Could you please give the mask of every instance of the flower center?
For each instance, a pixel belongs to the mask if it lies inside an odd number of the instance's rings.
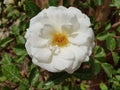
[[[66,34],[64,33],[55,33],[54,35],[53,33],[52,45],[58,45],[60,47],[66,46],[68,43],[68,39]]]

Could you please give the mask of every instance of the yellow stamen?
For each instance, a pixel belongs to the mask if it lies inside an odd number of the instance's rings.
[[[56,45],[60,47],[66,46],[68,43],[68,39],[66,34],[64,33],[55,33],[54,35],[53,33],[52,45]]]

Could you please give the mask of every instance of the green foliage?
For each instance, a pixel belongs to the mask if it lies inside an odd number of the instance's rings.
[[[58,0],[48,0],[48,6],[58,6]]]
[[[16,55],[20,56],[28,54],[27,53],[25,49],[25,45],[23,44],[17,44],[19,45],[15,45],[13,49]]]
[[[108,88],[106,84],[102,83],[100,83],[100,89],[103,90],[108,90]]]
[[[112,77],[112,76],[115,72],[115,71],[112,65],[111,65],[107,63],[102,63],[101,65],[108,77]]]
[[[93,65],[93,71],[94,75],[96,75],[101,71],[101,67],[100,63],[96,60],[97,61],[94,61],[92,65]]]
[[[94,0],[94,2],[95,6],[99,6],[103,4],[104,0]]]
[[[33,68],[30,73],[29,80],[30,85],[35,86],[38,82],[40,74],[38,69],[37,68]]]
[[[5,37],[7,38],[0,40],[0,49],[3,48],[5,48],[9,43],[13,41],[13,38],[9,37]]]
[[[106,43],[107,49],[111,51],[115,50],[116,46],[116,42],[114,38],[110,36],[110,38],[109,36],[106,40]]]
[[[120,56],[117,54],[119,53],[113,52],[112,53],[113,60],[115,65],[117,65],[120,59]]]
[[[23,77],[21,77],[18,69],[15,65],[11,64],[7,65],[3,65],[2,67],[2,71],[3,75],[7,78],[7,80],[15,82],[17,82],[21,81],[21,78]]]
[[[119,0],[112,0],[112,4],[111,2],[110,6],[115,7],[119,9],[120,8],[120,4]]]
[[[83,69],[76,71],[73,75],[78,78],[82,80],[88,80],[92,79],[94,74],[93,73],[92,69]]]
[[[52,81],[54,83],[59,83],[63,81],[70,76],[69,74],[65,72],[60,72],[62,73],[56,73],[52,75],[54,76],[51,76],[48,80],[48,82]]]
[[[95,57],[94,55],[95,59],[102,61],[105,61],[106,54],[104,50],[101,46],[96,46],[94,50],[94,53]]]
[[[18,26],[15,25],[11,26],[11,28],[12,34],[16,36],[20,34],[20,30],[19,30]]]
[[[12,59],[9,54],[7,54],[5,53],[2,57],[2,64],[4,65],[11,64],[12,60]]]
[[[67,7],[69,6],[69,0],[63,0],[63,5]]]
[[[40,12],[40,8],[31,0],[25,0],[25,5],[24,6],[26,14],[30,17],[30,18],[34,16]]]

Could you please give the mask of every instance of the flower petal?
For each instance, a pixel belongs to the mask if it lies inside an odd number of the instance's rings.
[[[89,37],[87,36],[85,36],[87,35],[83,33],[79,33],[76,37],[69,37],[69,41],[73,44],[78,45],[84,45],[88,43],[89,41],[88,42]]]
[[[69,7],[68,10],[69,13],[73,15],[76,15],[77,16],[77,20],[78,20],[81,27],[85,27],[88,26],[89,28],[90,24],[90,20],[87,15],[83,14],[80,10],[74,7]]]
[[[60,72],[58,69],[54,68],[52,64],[50,63],[44,63],[40,62],[35,58],[33,58],[32,61],[34,64],[40,66],[42,68],[47,70],[51,72]]]
[[[48,39],[44,39],[37,36],[33,36],[29,37],[28,41],[29,41],[32,47],[40,48],[45,47],[49,44],[49,40]]]
[[[71,19],[71,22],[73,26],[73,30],[75,31],[79,30],[80,26],[79,22],[75,14]]]
[[[51,38],[53,34],[54,32],[55,34],[55,30],[52,25],[48,24],[45,24],[41,31],[41,35],[40,36],[44,38]]]
[[[73,44],[78,45],[87,45],[87,46],[91,44],[91,43],[94,39],[94,35],[92,30],[88,28],[88,30],[83,30],[78,33],[79,34],[73,37],[69,37],[69,41]]]
[[[59,57],[70,61],[71,60],[73,60],[74,62],[75,58],[73,51],[72,53],[70,47],[68,45],[67,47],[61,48],[59,55]]]
[[[31,47],[32,56],[38,60],[39,62],[46,63],[50,63],[52,58],[52,53],[49,49],[45,48],[37,48]]]
[[[31,48],[30,42],[27,40],[27,42],[25,44],[26,49],[29,55],[32,57]]]
[[[40,23],[38,23],[34,24],[34,25],[29,27],[27,30],[26,35],[25,33],[25,38],[28,38],[32,36],[30,35],[34,36],[32,35],[39,36],[40,34],[40,32],[43,27]]]
[[[60,27],[62,27],[62,31],[67,33],[68,34],[72,34],[70,33],[74,32],[72,27],[73,27],[71,23],[66,23],[68,24],[64,24]]]
[[[75,60],[72,67],[73,70],[77,70],[80,66],[83,61],[84,63],[84,59],[86,58],[87,55],[88,57],[88,48],[85,46],[80,46],[80,47],[73,45],[72,45],[69,47],[74,54],[75,56]]]
[[[67,60],[58,56],[54,56],[52,62],[51,63],[54,67],[55,68],[59,70],[60,71],[62,71],[68,68],[70,68],[73,63],[73,61],[71,60]]]

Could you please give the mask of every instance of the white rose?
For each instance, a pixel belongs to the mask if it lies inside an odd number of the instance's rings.
[[[47,9],[42,10],[41,12],[30,20],[30,24],[29,28],[28,28],[25,36],[26,40],[27,40],[25,45],[28,53],[31,57],[34,64],[39,66],[51,72],[56,72],[65,71],[69,73],[72,73],[80,67],[81,63],[89,60],[89,56],[91,55],[93,47],[94,47],[94,34],[92,28],[90,28],[90,22],[89,18],[78,9],[74,7],[65,8],[64,6],[54,7],[52,6]]]

